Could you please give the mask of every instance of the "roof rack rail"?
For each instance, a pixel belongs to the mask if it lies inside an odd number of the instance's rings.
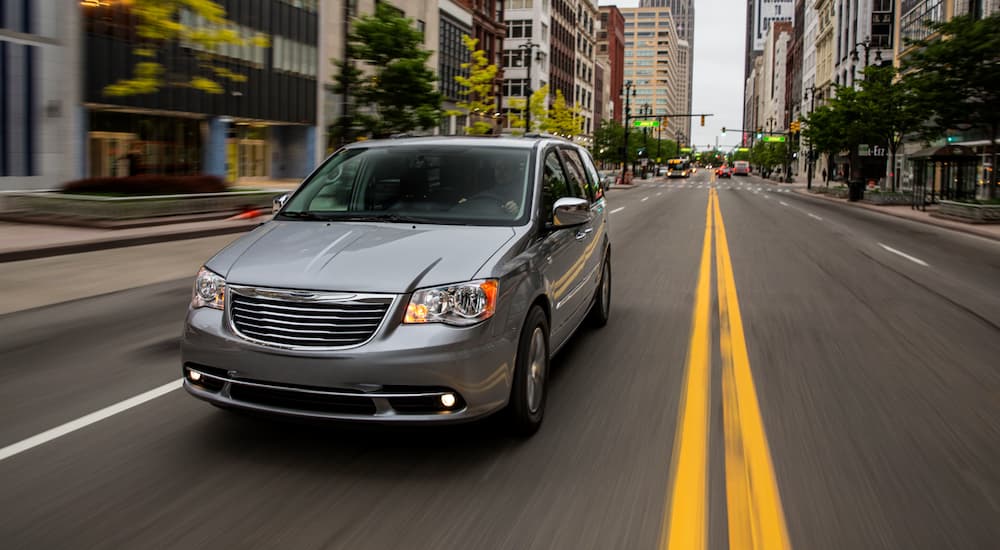
[[[530,138],[547,138],[556,139],[569,140],[563,136],[561,136],[556,134],[540,132],[531,132],[529,133],[523,134],[523,137]]]

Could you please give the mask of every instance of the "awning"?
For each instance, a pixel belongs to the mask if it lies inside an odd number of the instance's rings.
[[[924,149],[916,152],[908,156],[909,159],[946,160],[976,159],[980,156],[970,148],[962,145],[942,145]]]

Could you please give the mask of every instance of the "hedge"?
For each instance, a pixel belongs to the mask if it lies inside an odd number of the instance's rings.
[[[104,177],[90,178],[72,181],[65,183],[62,188],[63,193],[79,194],[96,193],[109,193],[129,195],[159,195],[182,194],[217,193],[226,192],[226,183],[221,177],[206,175],[178,176],[148,174],[124,177]]]

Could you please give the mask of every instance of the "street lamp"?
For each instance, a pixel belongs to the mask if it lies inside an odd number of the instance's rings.
[[[812,139],[809,139],[809,145],[807,163],[807,190],[811,190],[811,186],[814,172],[814,152]],[[815,109],[815,104],[817,89],[815,85],[811,85],[805,89],[806,93],[806,99],[810,99],[810,115]]]
[[[628,141],[629,137],[630,109],[630,95],[635,97],[636,93],[633,87],[632,79],[625,82],[624,92],[625,100],[624,140],[624,145],[622,155],[622,170],[621,183],[626,184],[626,175],[628,163]]]
[[[874,45],[868,37],[862,42],[856,43],[850,54],[851,60],[856,63],[859,61],[859,56],[858,47],[862,47],[864,50],[864,66],[866,69],[869,65],[870,51]],[[881,51],[882,50],[876,49],[874,61],[879,64],[882,62]]]
[[[531,132],[531,107],[530,103],[532,94],[531,83],[531,65],[533,49],[541,45],[534,43],[529,39],[526,43],[519,45],[518,48],[525,51],[522,58],[527,70],[527,82],[525,102],[525,133]]]

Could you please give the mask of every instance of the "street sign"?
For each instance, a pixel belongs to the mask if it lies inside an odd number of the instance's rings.
[[[637,128],[659,128],[659,120],[633,120],[633,126]]]
[[[748,152],[749,150],[749,148],[745,147],[739,147],[737,150],[740,152]]]
[[[784,142],[786,141],[786,137],[784,136],[764,136],[762,139],[763,142]]]
[[[682,147],[680,150],[681,152],[688,153],[692,151],[692,148],[688,147]]]

